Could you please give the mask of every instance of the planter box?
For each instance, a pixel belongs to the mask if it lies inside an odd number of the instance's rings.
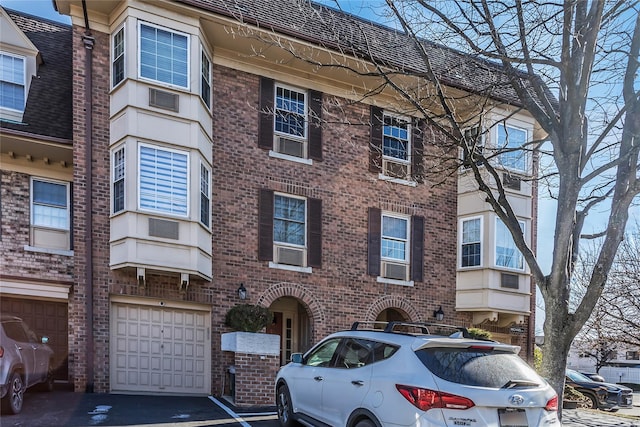
[[[262,355],[270,355],[275,356],[280,354],[280,335],[259,333],[243,332],[232,332],[221,334],[221,349],[224,351],[229,351],[237,353],[255,354]]]

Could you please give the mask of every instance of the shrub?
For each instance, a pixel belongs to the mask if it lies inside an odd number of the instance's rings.
[[[257,305],[245,304],[241,304],[233,307],[226,313],[225,320],[225,325],[236,331],[247,332],[257,332],[265,328],[273,319],[273,315],[268,308]]]
[[[490,332],[483,329],[477,328],[469,328],[468,331],[470,338],[482,340],[490,340],[492,339],[492,335]]]

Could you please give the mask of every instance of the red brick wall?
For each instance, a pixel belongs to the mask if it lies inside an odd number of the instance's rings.
[[[262,356],[254,354],[239,353],[235,353],[234,365],[236,370],[235,379],[235,393],[234,404],[241,407],[252,406],[267,406],[274,405],[274,380],[280,365],[279,356]]]
[[[68,283],[72,280],[73,266],[73,257],[61,255],[25,250],[25,246],[30,246],[30,180],[31,176],[23,173],[0,170],[0,210],[1,225],[0,234],[0,274],[7,277],[35,280],[39,282],[49,282]]]

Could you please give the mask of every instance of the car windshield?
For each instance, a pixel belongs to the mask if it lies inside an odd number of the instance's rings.
[[[576,371],[571,370],[567,370],[566,373],[569,378],[573,381],[578,382],[593,382],[593,380],[582,374]]]
[[[479,350],[472,348],[444,348],[428,348],[419,350],[415,353],[425,366],[438,377],[448,381],[466,385],[496,388],[510,388],[539,386],[545,382],[521,359],[513,353],[495,350]]]

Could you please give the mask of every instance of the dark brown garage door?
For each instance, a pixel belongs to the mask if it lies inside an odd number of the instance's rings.
[[[65,302],[56,302],[35,300],[7,297],[3,296],[0,300],[0,311],[5,315],[11,315],[21,317],[39,337],[44,336],[49,336],[49,344],[54,351],[56,371],[56,379],[68,381],[68,304]]]

